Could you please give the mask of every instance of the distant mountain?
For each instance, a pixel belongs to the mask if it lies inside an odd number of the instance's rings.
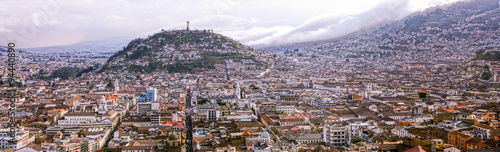
[[[265,64],[258,61],[255,58],[256,51],[228,37],[208,31],[194,31],[177,30],[173,31],[164,31],[155,34],[144,39],[140,38],[132,40],[129,44],[120,51],[110,57],[100,71],[101,72],[109,70],[111,71],[146,72],[172,72],[189,73],[201,71],[205,69],[211,69],[215,68],[215,64],[225,64],[225,59],[231,59],[237,62],[245,59],[250,60],[261,66],[265,66]]]
[[[67,53],[76,52],[97,52],[110,53],[114,53],[118,51],[125,45],[130,41],[130,39],[120,38],[111,38],[113,39],[108,39],[95,41],[85,42],[70,45],[56,46],[47,47],[31,48],[22,48],[22,50],[35,53],[43,52],[44,53],[64,53],[69,52]]]
[[[5,46],[1,46],[0,44],[0,56],[5,56],[3,55],[8,53],[8,48]]]
[[[8,47],[4,46],[1,46],[0,44],[0,52],[7,52],[8,51]]]
[[[303,50],[314,50],[310,48],[329,48],[332,52],[344,49],[351,49],[357,47],[355,50],[370,50],[363,53],[366,54],[373,54],[373,52],[391,54],[388,56],[393,56],[403,52],[407,52],[405,57],[413,57],[421,59],[423,61],[427,61],[418,55],[425,52],[448,54],[443,56],[443,60],[453,60],[453,55],[464,57],[458,60],[467,60],[473,57],[472,55],[479,49],[499,44],[500,23],[500,9],[498,0],[469,0],[459,2],[446,6],[430,8],[422,12],[415,13],[403,19],[390,24],[385,25],[372,32],[356,35],[342,39],[298,44],[268,48],[271,52],[284,52],[288,50],[298,49]],[[362,57],[362,55],[352,56],[353,58]]]
[[[418,14],[411,17],[405,20],[403,28],[400,30],[403,32],[416,32],[422,30],[427,30],[427,27],[431,27],[441,29],[449,29],[453,28],[453,25],[459,23],[465,23],[467,22],[477,24],[486,24],[481,28],[486,28],[497,29],[499,25],[498,26],[498,21],[495,22],[496,15],[498,15],[498,11],[488,12],[499,8],[499,0],[471,0],[473,1],[460,2],[449,7],[443,9],[439,8],[425,14]],[[488,18],[493,20],[488,23]],[[476,26],[479,27],[480,25]]]

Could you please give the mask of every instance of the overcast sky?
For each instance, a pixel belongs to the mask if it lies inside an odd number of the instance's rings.
[[[187,27],[185,21],[190,20],[190,29],[212,29],[216,32],[233,38],[247,45],[275,45],[300,42],[330,39],[351,33],[368,26],[376,26],[393,20],[400,19],[414,12],[423,10],[429,7],[451,3],[459,0],[174,0],[173,0],[3,0],[0,4],[0,45],[5,45],[9,42],[15,42],[19,48],[63,45],[114,38],[132,38],[143,37],[158,32],[162,29],[179,29]]]

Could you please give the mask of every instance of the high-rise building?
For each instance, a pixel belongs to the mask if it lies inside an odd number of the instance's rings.
[[[146,90],[146,94],[140,95],[137,99],[137,100],[139,103],[148,102],[152,102],[157,100],[157,89],[153,89],[151,88]]]
[[[340,124],[332,123],[334,124],[325,123],[323,130],[323,138],[324,142],[328,145],[335,146],[333,147],[347,146],[348,140],[348,127],[344,125]]]
[[[146,102],[152,102],[157,100],[157,89],[148,89],[146,92]]]
[[[144,95],[142,95],[138,97],[137,101],[138,103],[142,103],[146,102],[146,96]]]
[[[207,113],[207,120],[210,121],[217,121],[220,116],[220,110],[208,110]]]

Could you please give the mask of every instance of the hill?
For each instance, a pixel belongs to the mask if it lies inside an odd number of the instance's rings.
[[[143,73],[146,72],[159,72],[182,73],[192,73],[215,68],[215,64],[225,64],[226,60],[230,59],[236,62],[239,62],[245,59],[250,60],[256,63],[258,68],[266,68],[266,64],[256,60],[255,55],[257,52],[252,49],[237,42],[228,37],[205,30],[201,31],[197,30],[193,31],[177,30],[172,31],[163,31],[150,36],[144,39],[140,38],[132,40],[129,44],[120,51],[110,57],[100,71],[101,72],[110,70],[119,72],[122,71]]]
[[[497,20],[500,13],[498,0],[474,0],[470,1],[459,2],[448,7],[440,8],[434,8],[430,11],[415,14],[405,19],[402,25],[399,25],[395,30],[387,31],[380,30],[375,33],[381,41],[382,39],[384,44],[379,46],[380,49],[391,50],[409,51],[411,50],[422,51],[440,49],[448,49],[453,47],[457,41],[462,41],[459,43],[466,43],[475,46],[481,46],[486,44],[485,41],[497,38],[493,35],[482,35],[482,33],[494,33],[499,31],[499,25]]]
[[[1,46],[0,44],[0,56],[4,56],[3,55],[8,53],[8,48],[4,46]]]
[[[403,19],[390,24],[385,25],[372,32],[357,35],[340,40],[331,41],[327,41],[319,43],[295,44],[287,46],[283,46],[267,49],[276,52],[286,52],[286,50],[301,50],[295,53],[287,53],[293,55],[300,53],[330,56],[341,56],[343,61],[347,58],[363,61],[381,59],[391,65],[397,61],[419,63],[428,63],[449,62],[458,63],[468,61],[475,56],[475,52],[481,49],[494,46],[500,44],[498,40],[500,37],[500,26],[499,22],[500,10],[498,0],[471,0],[454,3],[450,5],[439,7],[430,8],[422,12],[415,13]]]
[[[22,50],[35,53],[40,53],[40,52],[52,54],[55,53],[66,53],[87,52],[98,52],[110,54],[112,53],[116,53],[118,51],[125,45],[130,41],[130,39],[122,38],[110,38],[112,39],[108,39],[86,42],[84,42],[75,44],[58,46],[43,47],[31,48],[22,48]]]
[[[493,47],[488,47],[484,49],[482,49],[476,52],[476,57],[473,58],[473,60],[478,60],[495,61],[500,61],[500,46],[497,46]]]

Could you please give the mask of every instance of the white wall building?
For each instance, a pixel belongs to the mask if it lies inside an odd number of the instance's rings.
[[[86,121],[95,122],[97,121],[96,114],[94,113],[75,112],[74,112],[72,113],[67,113],[63,118],[58,120],[58,125],[78,125],[81,123],[88,122]]]

